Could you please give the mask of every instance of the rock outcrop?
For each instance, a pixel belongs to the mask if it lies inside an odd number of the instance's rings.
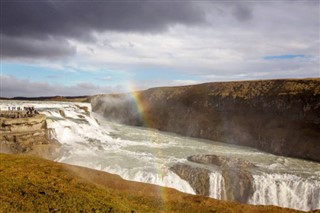
[[[251,163],[244,160],[213,155],[197,155],[188,157],[189,161],[201,164],[214,166],[218,167],[224,179],[224,186],[225,188],[221,190],[223,194],[222,197],[228,200],[236,201],[246,203],[253,193],[253,178],[249,170],[256,166]],[[198,167],[180,163],[169,168],[174,172],[181,178],[185,180],[192,186],[196,193],[202,195],[209,196],[210,180],[210,170],[203,168]]]
[[[13,153],[28,153],[34,150],[38,149],[37,146],[45,145],[57,145],[57,143],[50,139],[50,133],[46,126],[46,116],[42,114],[38,114],[28,117],[14,118],[0,117],[0,152]],[[42,156],[45,157],[49,157],[49,153],[48,156]],[[12,111],[8,113],[13,113]],[[49,148],[52,149],[52,147]]]
[[[210,83],[198,85],[178,87],[155,88],[133,93],[134,98],[127,94],[93,96],[90,100],[94,111],[99,112],[107,118],[124,124],[151,127],[164,131],[172,132],[187,136],[202,138],[233,144],[254,147],[274,154],[311,160],[320,162],[320,79],[307,79],[305,80],[272,80],[217,83]]]
[[[255,165],[247,161],[241,159],[224,157],[220,156],[212,155],[196,155],[188,157],[188,161],[209,165],[213,165],[218,166],[224,179],[225,185],[225,197],[229,200],[233,200],[241,202],[246,203],[253,193],[253,178],[249,170],[255,167]]]
[[[196,194],[204,195],[205,196],[209,196],[210,179],[209,176],[210,172],[208,169],[202,168],[197,167],[185,164],[180,163],[174,165],[169,169],[174,172],[182,179],[186,180],[194,190]]]

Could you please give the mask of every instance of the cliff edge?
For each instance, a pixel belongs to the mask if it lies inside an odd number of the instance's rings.
[[[31,116],[24,116],[22,111],[1,111],[0,122],[0,152],[7,153],[30,153],[42,156],[48,158],[53,153],[53,149],[47,152],[44,150],[52,149],[51,145],[56,144],[50,138],[50,134],[47,128],[46,123],[46,116],[42,114],[35,114]],[[46,148],[40,147],[44,144]],[[36,150],[41,149],[41,153]]]
[[[290,79],[286,80],[270,80],[214,83],[177,87],[166,87],[149,89],[144,91],[134,92],[134,99],[129,94],[99,95],[91,97],[91,103],[94,111],[101,113],[107,118],[124,124],[150,127],[165,131],[177,133],[182,135],[213,140],[233,144],[252,147],[274,154],[311,160],[320,162],[320,79]]]

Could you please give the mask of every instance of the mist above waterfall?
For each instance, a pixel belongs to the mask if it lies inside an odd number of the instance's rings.
[[[119,123],[140,126],[142,126],[143,122],[143,118],[139,111],[138,107],[133,97],[129,93],[123,94],[98,96],[94,96],[90,99],[93,104],[93,111],[97,112],[106,117],[111,121]]]

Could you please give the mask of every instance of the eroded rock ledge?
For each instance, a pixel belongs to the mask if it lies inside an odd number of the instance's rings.
[[[58,143],[51,139],[50,132],[47,128],[46,121],[46,116],[42,114],[37,114],[30,117],[19,117],[12,118],[4,117],[0,117],[0,152],[9,153],[32,153],[47,158],[51,158],[54,153],[55,148],[53,147],[58,147]]]
[[[196,194],[204,195],[205,196],[209,196],[209,192],[210,180],[209,176],[211,172],[207,169],[196,167],[189,165],[180,163],[175,165],[174,165],[169,169],[174,172],[181,178],[187,181],[194,190]]]
[[[224,189],[222,190],[223,194],[222,197],[228,200],[238,201],[244,203],[246,203],[252,194],[253,192],[253,178],[249,171],[256,166],[251,163],[241,159],[224,157],[215,155],[196,155],[188,157],[188,161],[201,164],[218,167],[224,179]],[[207,169],[180,163],[180,164],[173,165],[170,169],[174,172],[181,178],[187,181],[192,186],[196,193],[202,195],[209,196],[210,180],[210,175],[211,171]]]

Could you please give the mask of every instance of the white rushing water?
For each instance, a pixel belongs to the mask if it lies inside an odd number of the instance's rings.
[[[254,175],[254,195],[250,198],[249,203],[256,204],[274,205],[291,208],[299,209],[304,210],[319,209],[320,205],[320,183],[319,179],[308,179],[302,178],[296,175],[290,174],[280,174],[266,174]]]
[[[166,186],[191,194],[195,193],[190,184],[171,171],[169,167],[176,163],[188,163],[186,157],[198,154],[213,154],[223,156],[239,158],[249,161],[257,166],[258,170],[253,172],[253,183],[254,193],[248,202],[252,204],[267,205],[274,205],[302,210],[311,210],[320,209],[320,164],[302,160],[276,156],[258,151],[254,149],[198,139],[184,137],[143,128],[131,127],[109,122],[91,111],[91,104],[77,103],[43,102],[23,102],[1,101],[0,106],[3,110],[8,106],[17,106],[32,105],[42,113],[47,115],[48,128],[52,128],[53,136],[62,144],[63,154],[56,161],[87,167],[120,175],[124,179]],[[206,166],[211,171],[209,192],[211,197],[219,199],[225,199],[224,190],[225,184],[224,179],[217,168]],[[90,113],[86,112],[81,106],[87,106]],[[65,117],[58,111],[63,109]]]
[[[218,172],[212,172],[210,175],[210,187],[209,191],[210,193],[210,197],[217,199],[223,200],[226,199],[225,194],[224,196],[224,191],[225,185],[223,176]]]

